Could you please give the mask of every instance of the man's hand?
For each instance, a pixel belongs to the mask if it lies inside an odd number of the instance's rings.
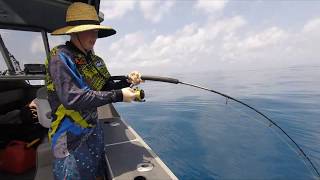
[[[141,83],[141,82],[145,82],[141,79],[141,73],[137,71],[134,71],[128,74],[128,79],[129,83],[132,83],[133,85],[137,85]]]
[[[123,96],[123,102],[129,102],[133,101],[136,97],[135,91],[131,88],[128,87],[126,88],[121,89]]]

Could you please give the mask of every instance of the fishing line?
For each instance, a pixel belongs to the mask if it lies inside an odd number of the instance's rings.
[[[292,141],[289,141],[285,139],[287,137],[282,136],[280,132],[279,133],[279,129],[271,128],[272,132],[274,132],[275,135],[285,144],[292,150],[300,157],[304,159],[303,162],[308,168],[310,165],[310,169],[313,170],[313,168],[310,164],[300,152],[296,150],[296,147],[293,143],[292,145]],[[237,112],[241,115],[244,116],[250,120],[256,121],[256,122],[261,124],[265,126],[267,124],[264,122],[262,122],[256,119],[251,116],[248,115],[248,114],[241,111],[236,108],[235,108],[231,106],[233,105],[229,106],[232,110]],[[271,127],[269,123],[267,126],[270,127]]]
[[[318,177],[319,178],[320,178],[320,174],[318,170],[310,159],[299,145],[282,129],[279,125],[264,114],[255,108],[241,101],[226,94],[204,87],[185,82],[182,82],[177,79],[167,77],[151,76],[141,76],[141,79],[144,80],[155,81],[169,83],[176,84],[180,84],[193,87],[199,89],[200,89],[214,93],[222,96],[226,98],[226,104],[228,104],[228,100],[232,100],[245,106],[249,108],[257,113],[269,121],[270,124],[269,127],[274,126],[278,128],[295,146],[303,156],[311,166],[314,171]],[[128,77],[126,76],[112,76],[111,75],[110,80],[121,80],[128,79]]]

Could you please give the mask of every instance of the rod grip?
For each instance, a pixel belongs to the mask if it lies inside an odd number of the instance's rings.
[[[126,76],[121,75],[123,76],[112,76],[108,79],[111,80],[124,80],[128,79],[128,77]]]
[[[142,80],[155,81],[164,82],[176,84],[180,83],[181,82],[177,79],[167,77],[155,76],[142,75],[141,78]],[[111,75],[110,80],[123,80],[127,79],[127,76],[112,76]]]
[[[167,77],[153,76],[142,75],[141,78],[143,80],[157,81],[170,83],[177,84],[180,82],[178,79],[171,78]]]

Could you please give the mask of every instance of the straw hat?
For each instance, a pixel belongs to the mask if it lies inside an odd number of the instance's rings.
[[[99,18],[95,9],[93,6],[83,3],[79,2],[75,2],[68,7],[66,15],[66,22],[67,26],[60,28],[56,30],[51,33],[53,35],[67,35],[73,33],[81,32],[91,30],[97,29],[99,30],[98,35],[99,38],[110,36],[115,34],[116,32],[115,30],[110,27],[101,25],[100,24]]]

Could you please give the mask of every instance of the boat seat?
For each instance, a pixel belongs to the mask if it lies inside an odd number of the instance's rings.
[[[45,139],[37,148],[36,172],[36,174],[34,180],[42,180],[44,179],[49,180],[53,180],[54,178],[52,171],[52,167],[53,155],[51,151],[50,143],[46,140],[48,139],[46,137]],[[37,106],[37,111],[39,122],[43,127],[49,128],[51,123],[51,108],[48,99],[47,91],[46,87],[41,87],[43,88],[38,89],[36,97],[34,100]]]
[[[47,128],[49,128],[51,123],[52,118],[51,117],[51,108],[49,103],[48,100],[47,90],[46,87],[41,87],[43,88],[39,88],[37,92],[37,96],[34,100],[34,101],[37,106],[37,111],[39,123],[44,127]]]

